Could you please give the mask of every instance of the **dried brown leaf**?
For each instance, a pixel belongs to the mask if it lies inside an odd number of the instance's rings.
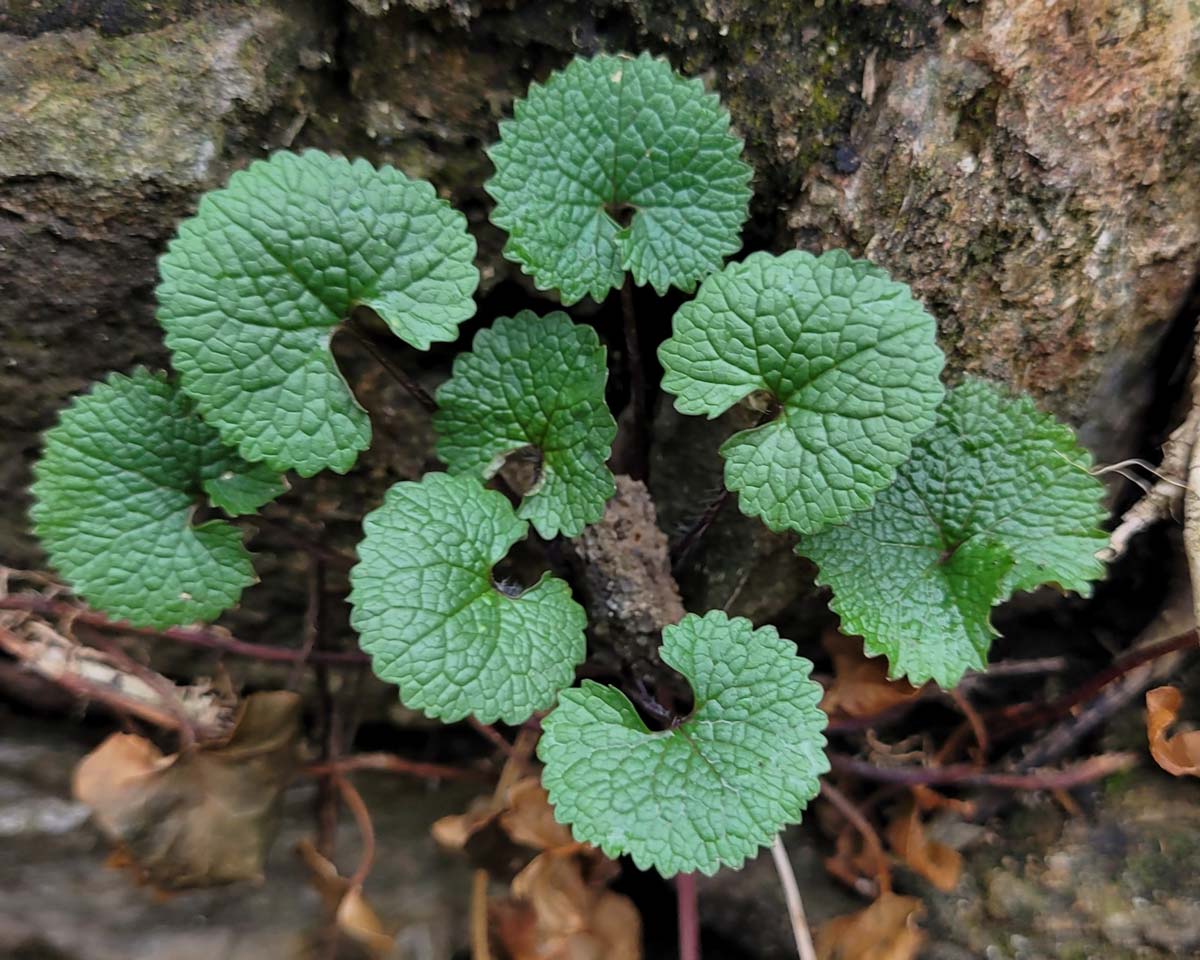
[[[924,812],[940,810],[947,810],[966,818],[974,817],[976,810],[976,804],[971,801],[949,797],[927,785],[917,784],[910,788],[913,799],[919,809]]]
[[[817,930],[815,940],[818,960],[916,960],[926,936],[916,923],[924,909],[920,899],[886,892],[862,911],[829,920]]]
[[[552,850],[572,846],[574,841],[569,828],[557,822],[547,794],[537,776],[525,778],[512,786],[508,792],[507,807],[500,815],[500,823],[513,841],[540,851]]]
[[[486,869],[495,876],[510,878],[531,860],[530,850],[539,851],[577,847],[568,828],[556,822],[546,794],[537,776],[527,776],[500,790],[498,795],[476,800],[465,814],[445,816],[434,823],[431,832],[436,842],[445,849],[466,853],[474,865]]]
[[[824,861],[825,867],[830,874],[851,888],[859,891],[872,893],[890,888],[890,866],[881,846],[878,850],[867,847],[860,832],[852,824],[846,824],[837,833],[835,841],[835,853]]]
[[[355,885],[339,874],[335,865],[319,853],[309,841],[303,840],[297,847],[297,851],[311,872],[313,885],[321,897],[329,914],[339,933],[353,941],[373,960],[383,960],[391,954],[395,944],[394,936],[387,931],[379,917],[366,899],[361,886]]]
[[[449,851],[460,852],[464,850],[471,837],[495,821],[500,814],[489,798],[478,798],[465,813],[444,816],[435,821],[431,828],[431,834],[438,845]]]
[[[889,680],[887,676],[887,661],[883,657],[870,658],[866,656],[860,639],[847,637],[834,630],[827,630],[822,638],[822,644],[830,655],[835,676],[823,698],[821,707],[829,716],[870,717],[919,696],[921,691],[904,680]]]
[[[962,856],[955,849],[927,837],[916,805],[909,801],[889,825],[886,832],[887,840],[894,853],[912,869],[943,892],[950,892],[956,887],[962,871]]]
[[[1160,767],[1175,776],[1200,776],[1200,731],[1181,732],[1172,736],[1167,732],[1176,723],[1182,704],[1182,694],[1176,687],[1162,686],[1146,692],[1147,728],[1150,752]]]
[[[126,851],[144,880],[165,891],[261,879],[264,861],[277,829],[281,796],[296,767],[301,702],[297,694],[279,691],[252,695],[243,702],[229,740],[165,756],[147,739],[116,733],[85,757],[74,771],[74,795],[92,809],[95,820],[107,837]]]
[[[641,918],[630,899],[609,890],[594,877],[585,879],[585,859],[574,853],[558,850],[539,854],[512,882],[513,897],[493,906],[493,929],[511,960],[638,960],[641,956]]]

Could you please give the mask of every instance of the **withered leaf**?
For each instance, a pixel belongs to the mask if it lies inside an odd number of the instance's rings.
[[[500,815],[500,821],[504,829],[514,841],[537,850],[552,850],[574,845],[574,841],[569,828],[555,820],[553,810],[545,790],[537,777],[529,777],[516,782],[508,792],[507,807]]]
[[[606,888],[620,869],[598,849],[574,840],[568,828],[556,822],[545,790],[536,775],[522,777],[475,804],[463,815],[443,817],[433,825],[434,840],[449,849],[462,851],[494,877],[512,877],[510,896],[489,901],[489,929],[509,960],[641,960],[641,919],[631,900]],[[539,853],[530,860],[529,850]]]
[[[532,859],[527,849],[539,851],[570,847],[575,845],[569,829],[555,821],[546,793],[537,776],[525,776],[501,791],[499,795],[476,800],[465,814],[444,816],[434,823],[431,832],[436,842],[445,849],[466,853],[473,863],[497,876],[512,877]]]
[[[951,892],[956,886],[962,871],[962,856],[953,848],[927,837],[916,805],[909,801],[889,826],[886,833],[888,842],[895,854],[917,873],[943,892]]]
[[[300,697],[284,690],[251,695],[243,702],[229,739],[167,756],[143,737],[114,733],[81,761],[73,777],[73,793],[90,808],[102,832],[129,855],[144,880],[165,891],[261,879],[265,860],[277,829],[281,796],[297,765],[300,727]]]
[[[1160,767],[1175,776],[1200,776],[1200,731],[1181,732],[1172,736],[1167,733],[1177,720],[1183,699],[1180,690],[1171,686],[1162,686],[1146,692],[1147,730],[1151,755]]]
[[[601,878],[585,878],[585,857],[562,851],[547,851],[537,856],[512,882],[512,897],[493,906],[494,929],[511,960],[639,960],[642,954],[640,914],[628,898],[607,889]]]
[[[861,639],[844,636],[836,630],[827,630],[822,638],[822,644],[831,657],[835,677],[823,697],[821,707],[829,716],[870,717],[920,696],[920,691],[905,680],[888,680],[888,663],[884,657],[866,657]]]
[[[338,933],[354,943],[372,960],[382,960],[390,955],[395,945],[395,937],[388,933],[378,915],[367,900],[361,887],[340,875],[335,865],[317,851],[311,842],[304,840],[297,845],[297,852],[311,872],[313,886],[320,895]]]
[[[816,931],[815,946],[819,960],[915,960],[925,942],[925,933],[916,925],[924,907],[919,899],[886,892],[864,910],[829,920]]]

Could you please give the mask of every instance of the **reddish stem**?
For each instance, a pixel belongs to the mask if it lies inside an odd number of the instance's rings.
[[[677,897],[677,908],[679,951],[679,960],[700,960],[701,956],[698,906],[695,873],[681,873],[676,876],[675,882]]]
[[[1197,645],[1197,633],[1194,629],[1169,639],[1137,649],[1074,689],[1047,704],[1021,704],[1001,709],[988,718],[994,721],[1000,719],[1002,735],[1007,735],[1056,720],[1070,713],[1074,707],[1095,697],[1107,686],[1140,666],[1166,655]],[[993,730],[993,739],[998,735]]]
[[[882,893],[889,893],[892,888],[888,860],[878,833],[860,810],[848,797],[826,780],[821,780],[821,796],[832,804],[846,820],[860,835],[874,865],[878,890]]]
[[[44,616],[67,617],[100,629],[127,634],[167,639],[193,646],[218,650],[222,653],[270,662],[291,663],[305,659],[304,650],[276,647],[238,640],[223,630],[208,628],[176,627],[161,629],[137,627],[123,621],[112,620],[103,614],[83,606],[49,599],[31,594],[17,594],[0,598],[0,609],[19,610],[36,613]],[[314,663],[339,664],[365,664],[370,661],[366,655],[356,651],[330,651],[314,650],[307,659]]]
[[[184,742],[190,736],[194,739],[196,730],[190,727],[190,722],[173,710],[166,707],[160,708],[152,704],[124,695],[116,688],[67,673],[48,674],[38,671],[30,671],[33,675],[59,687],[78,699],[98,702],[120,715],[133,715],[155,726],[177,731]],[[13,656],[21,663],[27,658],[29,644],[19,636],[5,627],[0,626],[0,649]],[[217,731],[204,731],[214,735]]]
[[[620,291],[627,365],[630,379],[630,401],[633,453],[628,473],[635,479],[646,479],[647,470],[648,433],[646,423],[646,389],[644,365],[641,352],[633,299],[633,278],[627,278]]]
[[[490,742],[506,756],[511,756],[514,746],[493,727],[480,721],[473,717],[468,717],[467,723],[477,732]]]
[[[362,839],[362,851],[359,864],[350,880],[351,887],[361,889],[369,873],[374,861],[376,848],[374,827],[368,809],[357,789],[345,777],[335,773],[334,779],[343,800],[355,819]]]
[[[375,340],[372,334],[359,325],[353,317],[344,326],[385,371],[422,406],[425,411],[429,413],[436,411],[437,405],[433,397],[401,368],[391,360]]]
[[[485,780],[489,778],[484,772],[432,763],[412,761],[387,753],[363,753],[330,762],[315,763],[305,768],[305,773],[312,776],[323,777],[364,770],[399,773],[432,780]]]
[[[1137,762],[1136,755],[1125,753],[1100,755],[1061,770],[1043,770],[1026,773],[992,772],[981,771],[971,764],[956,764],[939,767],[878,767],[871,763],[831,751],[828,755],[832,769],[870,780],[905,785],[940,785],[1038,791],[1067,789],[1081,785],[1129,768]]]

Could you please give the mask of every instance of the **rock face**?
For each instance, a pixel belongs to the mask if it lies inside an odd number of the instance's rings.
[[[109,370],[165,361],[153,315],[154,260],[197,196],[251,159],[286,145],[343,150],[429,178],[467,215],[480,242],[481,322],[540,299],[499,252],[503,237],[487,224],[485,146],[528,83],[581,52],[650,49],[710,81],[728,103],[757,175],[747,247],[845,247],[880,261],[915,288],[939,321],[952,377],[969,371],[1009,382],[1076,424],[1102,460],[1131,455],[1155,380],[1154,356],[1193,277],[1200,246],[1200,15],[1180,0],[1117,0],[860,3],[783,0],[549,0],[527,3],[460,0],[122,3],[49,4],[18,0],[0,14],[0,367],[0,483],[15,493],[0,504],[0,558],[21,565],[40,562],[26,531],[28,469],[40,436],[69,397]],[[802,579],[784,542],[759,530],[752,538],[727,518],[738,553],[708,550],[684,584],[685,604],[726,602],[748,565],[777,572],[765,597],[753,575],[742,586],[737,608],[765,617],[783,608]],[[397,474],[391,454],[372,452],[352,477],[303,486],[290,502],[311,518],[351,524]],[[705,476],[727,425],[695,423],[677,432],[664,411],[654,458],[661,477]],[[650,477],[662,520],[674,524],[703,506],[686,487]],[[376,384],[354,377],[380,437],[396,433]],[[427,431],[394,439],[414,465],[431,459]],[[450,350],[409,358],[434,382],[445,373]],[[667,314],[647,319],[647,341],[666,335]],[[601,326],[614,307],[593,308]]]
[[[1089,0],[1055,11],[1039,0],[985,4],[962,13],[964,24],[904,62],[874,68],[873,104],[851,127],[858,171],[844,175],[826,169],[813,178],[789,217],[789,225],[809,242],[843,242],[901,274],[938,318],[951,368],[1011,383],[1083,427],[1083,438],[1102,459],[1119,459],[1127,448],[1154,383],[1147,370],[1166,323],[1190,286],[1200,248],[1200,181],[1194,169],[1200,146],[1200,93],[1197,88],[1200,23],[1195,10],[1176,3],[1129,4]]]
[[[0,32],[0,333],[4,363],[0,371],[0,429],[5,435],[0,480],[6,490],[24,491],[39,435],[67,399],[109,370],[166,362],[160,333],[152,317],[156,259],[178,220],[189,213],[198,194],[226,176],[232,157],[258,152],[274,109],[289,97],[318,33],[316,20],[304,9],[291,17],[270,8],[247,8],[153,24],[148,31],[106,35],[94,29],[66,29],[29,36]],[[22,534],[27,501],[21,492],[0,513],[0,550],[10,563],[33,559]],[[35,30],[44,22],[19,4],[0,24]],[[100,20],[115,30],[122,24]],[[84,25],[50,21],[61,27]]]

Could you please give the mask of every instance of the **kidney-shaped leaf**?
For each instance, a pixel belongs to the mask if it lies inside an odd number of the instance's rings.
[[[472,715],[484,722],[521,723],[536,711],[550,707],[558,691],[572,683],[575,666],[585,658],[585,615],[565,582],[547,575],[516,597],[496,587],[491,570],[527,532],[527,523],[517,518],[506,498],[469,477],[432,473],[420,481],[395,483],[380,507],[366,516],[358,563],[351,572],[352,623],[380,678],[397,686],[403,704],[449,723]]]
[[[139,625],[162,627],[212,619],[237,601],[243,588],[256,580],[240,530],[216,518],[194,526],[191,519],[203,493],[213,505],[232,515],[250,512],[287,489],[281,479],[262,464],[247,464],[193,413],[191,401],[163,377],[138,368],[129,376],[113,374],[63,411],[60,422],[46,434],[43,454],[35,469],[33,518],[35,531],[54,565],[86,601],[110,614]]]
[[[953,390],[939,410],[935,427],[915,442],[912,459],[900,470],[895,484],[880,494],[872,510],[854,516],[849,523],[803,540],[796,551],[819,564],[819,582],[834,589],[831,607],[840,615],[843,632],[863,636],[868,653],[889,657],[892,678],[904,676],[914,685],[932,679],[946,688],[954,686],[967,669],[983,669],[994,631],[989,622],[990,609],[1016,591],[1053,583],[1086,596],[1105,570],[1095,554],[1108,542],[1099,525],[1104,517],[1102,485],[1087,471],[1092,461],[1069,428],[1037,410],[1028,398],[1011,399],[983,381],[969,380]]]
[[[817,708],[823,691],[809,676],[812,665],[771,627],[754,628],[750,621],[713,611],[702,617],[692,614],[663,630],[662,660],[690,681],[696,707],[684,723],[664,731],[650,732],[623,692],[589,681],[560,695],[558,707],[545,718],[538,753],[545,765],[542,778],[559,819],[571,825],[576,839],[597,845],[611,856],[628,853],[640,868],[654,867],[665,876],[698,870],[711,875],[723,864],[737,868],[788,823],[798,822],[806,805],[819,791],[819,777],[830,769],[824,753],[826,716]]]
[[[617,428],[603,397],[607,375],[604,350],[593,328],[574,324],[560,311],[541,317],[524,310],[513,317],[503,317],[477,335],[471,352],[460,354],[455,360],[452,377],[439,388],[434,425],[438,435],[438,454],[454,473],[469,473],[486,480],[502,466],[506,455],[529,445],[539,456],[538,476],[517,510],[517,516],[530,521],[542,537],[578,536],[587,524],[599,521],[616,486],[606,463]]]
[[[567,305],[589,294],[598,301],[621,284],[628,269],[638,285],[650,284],[660,295],[672,286],[688,291],[740,247],[739,232],[749,209],[751,168],[740,159],[742,142],[731,133],[729,115],[698,79],[684,79],[669,64],[644,54],[636,59],[606,55],[576,60],[542,84],[531,85],[527,98],[514,104],[514,119],[500,123],[500,141],[488,151],[497,171],[484,187],[497,202],[491,220],[509,233],[504,256],[520,264],[541,289],[557,289]]]
[[[306,151],[300,154],[281,152],[234,175],[226,188],[204,195],[195,216],[183,222],[160,263],[159,316],[185,391],[195,399],[202,414],[246,459],[309,476],[327,467],[345,473],[370,441],[370,423],[339,372],[329,348],[333,331],[359,304],[373,309],[397,336],[418,349],[456,338],[458,324],[473,315],[478,274],[473,262],[476,246],[467,232],[465,218],[437,196],[431,184],[410,179],[397,169]]]
[[[779,257],[759,252],[705,280],[695,299],[676,311],[672,336],[659,347],[664,390],[674,395],[679,412],[714,418],[750,394],[765,391],[779,410],[775,417],[761,426],[735,434],[722,447],[726,486],[738,493],[742,512],[760,517],[772,529],[810,533],[846,520],[853,512],[867,507],[908,457],[913,438],[930,427],[944,392],[939,379],[944,357],[935,342],[936,322],[911,296],[909,289],[866,261],[853,260],[841,250],[816,256],[793,250]]]

